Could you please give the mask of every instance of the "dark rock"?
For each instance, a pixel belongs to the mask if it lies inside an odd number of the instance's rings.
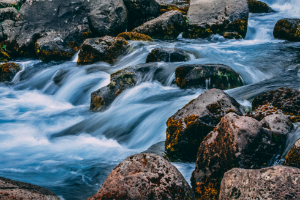
[[[21,67],[18,65],[14,63],[5,63],[0,65],[0,82],[8,81],[8,82],[12,81],[15,75],[20,71],[21,71]]]
[[[145,153],[141,153],[129,157],[116,166],[104,183],[101,188],[90,200],[111,199],[122,199],[127,200],[131,199],[135,200],[142,199],[194,199],[194,195],[189,185],[179,171],[167,161],[158,155]]]
[[[0,177],[0,199],[3,200],[20,200],[24,199],[39,200],[61,200],[54,193],[49,190],[45,188],[27,183],[12,180]]]
[[[225,172],[235,167],[250,169],[260,168],[267,165],[268,162],[272,157],[275,152],[275,145],[271,143],[271,140],[266,130],[263,128],[261,123],[251,117],[239,116],[234,113],[229,113],[224,117],[213,131],[209,133],[200,145],[197,156],[196,167],[192,175],[191,180],[192,185],[196,198],[201,199],[218,199],[219,190],[221,181]]]
[[[195,161],[198,149],[200,144],[209,132],[213,130],[220,121],[228,112],[233,112],[241,116],[240,106],[236,101],[228,95],[222,91],[218,89],[211,89],[202,94],[197,98],[189,103],[168,119],[167,123],[166,140],[165,144],[166,148],[167,156],[172,160],[179,159],[185,161]]]
[[[147,41],[151,41],[152,43],[153,39],[150,36],[139,33],[133,32],[125,32],[118,34],[117,37],[121,37],[125,39],[126,40],[134,40]]]
[[[231,39],[242,39],[242,38],[239,34],[238,32],[225,32],[223,36],[224,38]]]
[[[148,35],[155,39],[176,39],[179,35],[182,32],[186,30],[186,23],[182,15],[179,11],[169,11],[158,17],[152,20],[147,22],[140,26],[134,29],[133,32],[136,32]]]
[[[0,22],[2,22],[6,20],[13,20],[15,21],[22,20],[23,17],[15,8],[9,7],[5,8],[1,8],[0,11]]]
[[[158,143],[157,143],[148,148],[146,151],[142,152],[143,153],[150,153],[158,155],[165,158],[166,160],[167,158],[165,156],[165,142],[163,141]]]
[[[285,18],[287,19],[282,19],[277,22],[274,28],[273,34],[275,39],[289,40],[287,41],[299,42],[300,40],[300,34],[297,33],[299,32],[298,28],[300,25],[300,19],[289,19]]]
[[[146,63],[153,62],[162,62],[160,61],[169,62],[184,62],[188,60],[189,59],[189,55],[184,51],[180,49],[176,49],[160,48],[156,48],[149,53],[146,60]]]
[[[118,37],[104,36],[106,37],[96,38],[86,39],[80,48],[80,51],[78,57],[78,62],[76,62],[80,65],[92,64],[96,62],[102,61],[111,64],[113,64],[119,56],[125,52],[129,46],[127,41],[125,39]]]
[[[298,139],[291,149],[289,151],[285,159],[284,165],[287,166],[300,168],[300,139]]]
[[[239,74],[233,70],[228,66],[221,64],[189,64],[187,65],[183,65],[177,68],[175,72],[176,82],[177,86],[181,88],[193,87],[214,88],[222,89],[224,90],[233,88],[243,86],[243,81],[240,74]]]
[[[190,0],[179,0],[181,1],[175,0],[156,0],[159,4],[161,7],[160,13],[162,14],[169,11],[173,10],[177,10],[181,12],[182,14],[186,16],[188,11],[189,7]]]
[[[254,0],[248,0],[249,8],[249,12],[252,13],[269,13],[276,12],[271,8],[265,3],[260,1]]]
[[[239,169],[235,168],[225,173],[224,177],[221,184],[221,189],[219,199],[226,200],[234,200],[257,199],[284,199],[288,200],[295,199],[300,199],[299,188],[299,176],[300,170],[296,168],[280,166],[275,166],[267,168],[254,170],[248,169]]]
[[[237,32],[243,38],[246,36],[248,23],[248,17],[249,13],[248,4],[247,0],[213,0],[209,1],[197,0],[190,0],[190,5],[187,18],[188,18],[188,25],[189,23],[188,31],[183,34],[183,37],[188,38],[204,38],[217,33],[224,36],[224,32]]]

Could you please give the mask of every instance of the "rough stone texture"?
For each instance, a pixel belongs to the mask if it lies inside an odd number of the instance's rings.
[[[225,32],[223,36],[224,38],[231,39],[242,39],[242,38],[239,34],[238,32]]]
[[[12,81],[14,77],[21,69],[22,68],[18,65],[14,63],[5,63],[0,65],[0,82],[8,81],[8,82]]]
[[[159,4],[161,7],[160,13],[162,14],[171,10],[176,10],[180,11],[183,15],[187,15],[187,14],[189,7],[190,0],[160,0],[156,0]]]
[[[290,150],[287,155],[285,159],[284,165],[287,166],[300,168],[300,140],[299,138]]]
[[[243,81],[240,74],[239,74],[233,70],[228,66],[221,64],[186,64],[188,65],[183,65],[179,67],[175,70],[176,83],[180,88],[195,87],[212,88],[216,88],[224,90],[233,88],[238,87],[243,85]]]
[[[92,64],[96,62],[102,61],[111,64],[113,64],[119,56],[125,52],[129,46],[127,41],[125,39],[118,37],[104,36],[106,37],[96,38],[86,39],[80,48],[80,51],[78,57],[78,62],[76,62],[80,65]]]
[[[0,177],[0,199],[3,200],[23,200],[27,199],[34,200],[61,200],[54,193],[47,189],[42,187],[22,182],[12,180]]]
[[[2,22],[6,20],[13,20],[15,21],[22,20],[23,16],[14,8],[12,7],[9,7],[5,8],[1,8],[0,11],[0,22]]]
[[[271,8],[265,3],[260,1],[254,0],[248,0],[249,8],[249,12],[252,13],[267,13],[276,12]]]
[[[274,28],[273,34],[275,39],[289,40],[287,41],[299,42],[300,40],[300,35],[299,31],[300,27],[300,19],[289,19],[285,18],[287,19],[282,19],[277,22]]]
[[[213,131],[209,133],[200,145],[197,156],[196,167],[192,175],[191,180],[192,185],[196,198],[201,199],[212,199],[210,200],[218,199],[219,190],[221,181],[225,172],[235,167],[246,168],[260,168],[267,165],[268,162],[272,157],[275,152],[275,145],[271,143],[271,139],[260,122],[252,118],[243,116],[239,116],[234,113],[228,113],[221,121]]]
[[[181,12],[177,11],[169,11],[154,19],[149,21],[138,27],[133,30],[133,32],[136,32],[148,35],[155,39],[174,39],[178,37],[180,33],[186,30],[186,23]]]
[[[225,32],[238,32],[243,38],[246,36],[248,21],[248,17],[249,13],[247,0],[191,0],[187,18],[188,18],[189,27],[187,32],[184,33],[183,36],[189,38],[208,37],[209,35],[218,33],[222,35]]]
[[[133,32],[125,32],[118,34],[117,37],[121,37],[125,39],[126,40],[134,40],[147,41],[151,41],[152,43],[153,39],[150,36],[139,33]]]
[[[212,89],[205,92],[185,106],[172,116],[168,119],[167,123],[166,140],[165,144],[168,157],[173,160],[179,159],[185,161],[195,161],[198,149],[200,144],[209,132],[213,130],[220,121],[227,113],[232,112],[242,115],[240,109],[240,105],[232,98],[228,95],[222,91],[218,89]]]
[[[279,109],[268,103],[265,105],[263,105],[259,106],[253,110],[247,113],[246,112],[246,116],[248,116],[256,119],[256,120],[260,121],[267,116],[275,114],[283,114],[283,111]]]
[[[189,185],[179,171],[167,161],[158,155],[146,153],[141,153],[129,157],[116,166],[104,183],[101,188],[90,200],[111,199],[130,199],[134,200],[145,199],[194,199],[194,195]]]
[[[149,53],[146,59],[146,63],[153,62],[162,62],[160,61],[169,62],[184,62],[188,60],[189,59],[189,55],[184,51],[180,49],[176,49],[160,48],[156,48]]]
[[[277,166],[267,168],[254,170],[248,169],[239,169],[235,168],[225,173],[224,177],[221,184],[221,189],[220,193],[219,200],[234,200],[257,199],[270,199],[285,200],[300,199],[299,187],[300,179],[299,181],[300,170],[295,168],[289,167]]]
[[[165,153],[165,142],[163,141],[158,143],[157,143],[148,148],[146,151],[142,152],[143,153],[150,153],[158,155],[165,158],[166,159],[167,159]]]

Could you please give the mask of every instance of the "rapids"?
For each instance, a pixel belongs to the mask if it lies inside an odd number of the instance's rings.
[[[76,55],[71,61],[45,63],[38,60],[16,60],[23,68],[10,84],[0,84],[0,176],[39,185],[48,188],[54,192],[62,199],[68,200],[85,199],[95,194],[111,171],[118,163],[128,156],[145,150],[154,144],[165,140],[166,120],[175,112],[204,91],[203,89],[193,89],[181,90],[171,83],[174,78],[174,70],[183,63],[159,63],[163,66],[167,66],[161,82],[152,81],[152,75],[150,71],[147,81],[121,94],[105,112],[95,113],[89,111],[90,96],[91,92],[109,84],[110,73],[123,68],[145,62],[147,54],[156,47],[176,47],[190,52],[191,59],[186,63],[222,63],[230,66],[242,76],[246,86],[226,91],[244,105],[249,106],[251,101],[257,94],[282,86],[292,87],[300,89],[300,71],[298,67],[300,47],[299,43],[286,42],[274,39],[272,35],[274,25],[279,19],[287,17],[300,17],[300,0],[264,0],[277,12],[269,14],[250,14],[248,32],[245,40],[227,40],[217,34],[208,39],[199,39],[195,40],[179,38],[173,41],[135,42],[130,42],[131,47],[125,56],[112,66],[102,63],[81,67],[76,66]],[[173,163],[183,174],[188,181],[194,168],[194,163]],[[300,135],[300,130],[296,129],[290,137],[287,144],[287,151]]]

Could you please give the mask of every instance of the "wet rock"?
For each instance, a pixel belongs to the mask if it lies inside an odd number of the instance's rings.
[[[165,158],[166,160],[167,158],[165,156],[165,142],[163,141],[158,143],[157,143],[148,148],[146,151],[142,152],[143,153],[150,153],[158,155]]]
[[[298,34],[299,30],[298,31],[300,24],[300,19],[291,19],[285,18],[287,19],[282,19],[277,22],[274,28],[273,34],[275,39],[289,40],[287,41],[299,42],[300,40],[300,35]]]
[[[125,32],[118,34],[117,37],[121,37],[125,39],[126,40],[134,40],[147,41],[151,41],[152,43],[153,39],[150,36],[139,33],[133,32]]]
[[[78,55],[78,60],[77,64],[81,65],[92,64],[100,61],[105,62],[111,64],[113,64],[119,56],[125,52],[129,46],[128,42],[124,39],[119,37],[104,36],[106,37],[96,38],[86,39],[80,48],[80,51]]]
[[[17,64],[13,63],[5,63],[0,65],[0,82],[8,81],[8,82],[12,81],[15,75],[20,71],[21,71],[21,67]]]
[[[238,32],[225,32],[223,36],[224,38],[231,39],[242,39],[242,38],[239,34]]]
[[[5,49],[0,48],[0,62],[7,62],[10,58],[9,54],[4,50]]]
[[[146,153],[141,153],[129,157],[116,166],[104,183],[101,188],[90,200],[111,199],[194,199],[194,195],[189,185],[179,171],[167,161],[158,155]]]
[[[275,12],[274,10],[265,3],[260,1],[254,0],[248,0],[249,8],[249,12],[252,13],[268,13]]]
[[[299,190],[299,176],[300,170],[295,168],[290,167],[276,166],[267,168],[254,170],[248,169],[239,169],[235,168],[225,173],[224,177],[221,184],[221,189],[219,199],[226,200],[234,200],[257,199],[300,199]]]
[[[198,97],[194,100],[193,100],[168,119],[167,123],[167,127],[166,134],[167,134],[165,143],[167,156],[172,160],[195,161],[198,149],[200,144],[210,131],[212,131],[215,127],[226,114],[230,112],[233,112],[239,115],[243,115],[240,110],[240,105],[232,98],[228,95],[222,91],[218,89],[212,89],[205,92]]]
[[[160,4],[161,8],[160,13],[162,14],[169,11],[173,10],[177,10],[181,12],[183,15],[187,15],[187,14],[189,7],[190,0],[179,0],[181,1],[175,0],[155,0]]]
[[[10,200],[14,199],[19,200],[23,199],[40,200],[61,200],[54,193],[47,189],[42,187],[22,182],[12,180],[0,177],[0,199],[3,200]]]
[[[289,151],[285,159],[284,165],[287,166],[300,168],[300,139],[298,139],[291,149]]]
[[[188,38],[204,38],[217,33],[224,36],[224,32],[237,32],[243,38],[246,36],[248,23],[248,17],[249,13],[247,0],[213,0],[209,1],[203,0],[190,0],[190,5],[187,17],[189,26],[188,31],[183,34],[183,37]]]
[[[208,134],[200,145],[197,156],[196,167],[192,175],[191,180],[192,185],[196,198],[201,199],[218,199],[221,181],[225,172],[236,167],[250,169],[260,168],[267,165],[268,162],[272,157],[275,152],[275,145],[271,143],[271,139],[260,122],[252,118],[243,116],[239,116],[234,113],[229,113],[224,117],[213,131]]]
[[[1,8],[0,11],[0,22],[2,22],[6,20],[11,20],[15,21],[22,20],[23,17],[15,8],[9,7],[5,8]]]
[[[228,66],[221,64],[190,64],[186,65],[179,66],[175,71],[176,83],[180,88],[195,87],[212,88],[216,88],[224,90],[233,88],[243,86],[243,81],[240,74],[239,74],[233,70]]]
[[[145,23],[142,25],[134,29],[133,32],[136,32],[148,35],[155,39],[174,39],[178,37],[181,32],[185,31],[186,27],[186,23],[180,11],[169,11],[154,19]]]
[[[149,53],[146,60],[146,63],[153,62],[162,62],[160,61],[169,62],[184,62],[188,60],[189,59],[189,55],[184,51],[179,49],[158,48],[156,48]]]

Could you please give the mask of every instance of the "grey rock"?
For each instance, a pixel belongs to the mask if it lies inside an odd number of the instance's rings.
[[[162,62],[160,61],[169,62],[184,62],[188,60],[189,59],[189,55],[184,51],[180,49],[158,48],[154,49],[148,54],[148,55],[146,59],[146,63],[153,62]]]
[[[15,8],[9,7],[5,8],[1,8],[0,11],[0,22],[2,22],[6,20],[13,20],[15,21],[22,20],[23,17]]]
[[[143,153],[150,153],[158,155],[165,158],[166,160],[167,158],[165,156],[165,142],[163,141],[158,143],[157,143],[148,148],[146,151],[142,152]]]

